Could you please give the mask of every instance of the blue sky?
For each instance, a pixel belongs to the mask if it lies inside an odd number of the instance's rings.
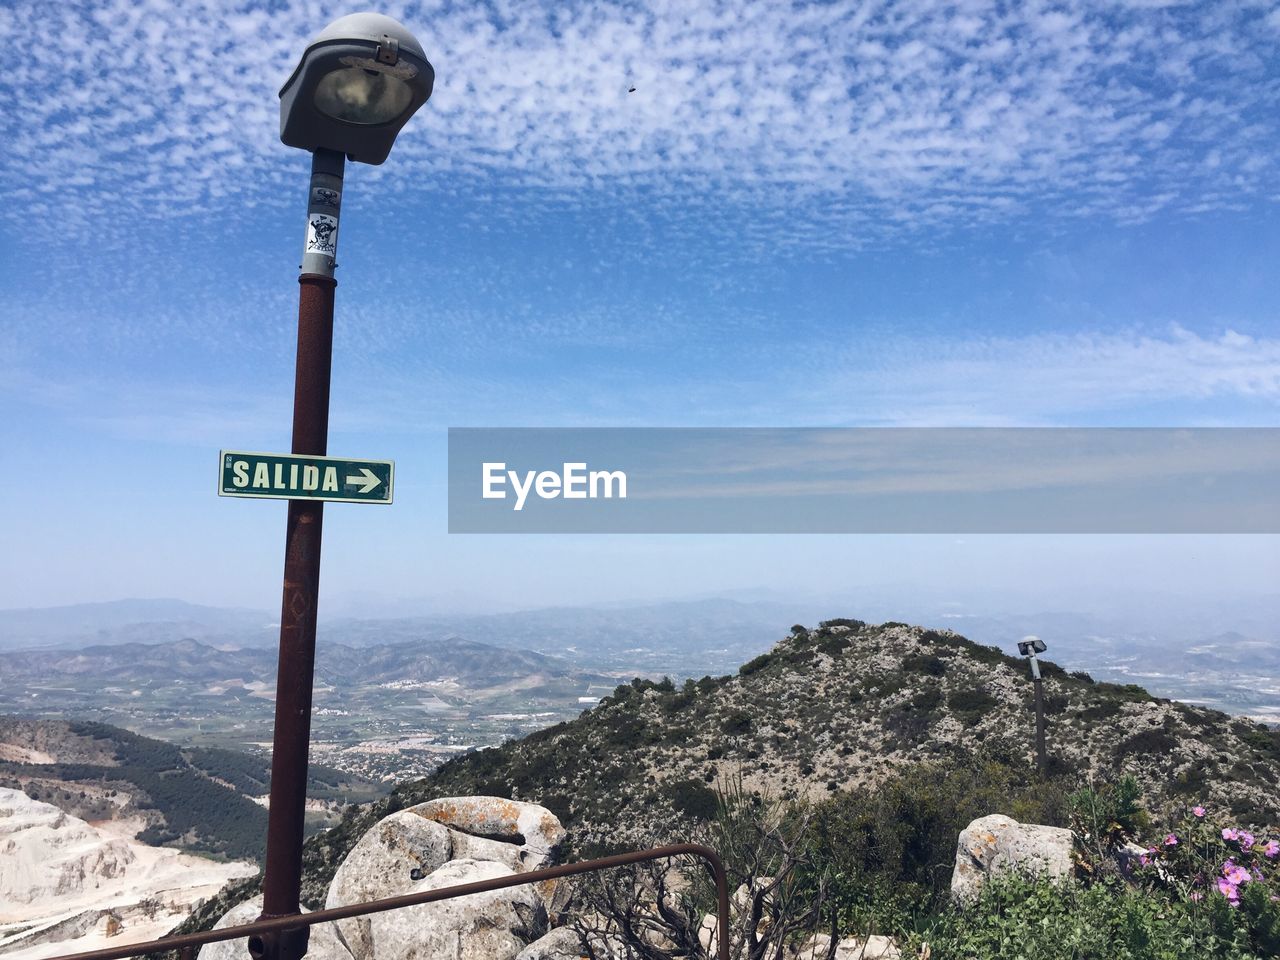
[[[1083,603],[1098,584],[1199,591],[1273,590],[1280,564],[1276,538],[983,538],[451,537],[445,534],[445,429],[450,426],[1280,425],[1280,256],[1278,131],[1280,8],[1276,3],[908,3],[386,4],[418,36],[437,70],[436,90],[381,169],[349,164],[340,245],[331,452],[398,461],[394,507],[332,506],[326,526],[325,597],[375,595],[479,606],[663,596],[763,586],[850,596],[868,580],[919,583],[922,590],[1061,590]],[[0,433],[9,485],[0,507],[5,542],[0,608],[158,595],[271,608],[278,602],[284,506],[215,498],[217,449],[286,450],[307,155],[279,144],[277,93],[311,34],[352,8],[325,4],[7,2],[0,6],[0,36],[12,50],[57,37],[58,58],[20,57],[0,74],[0,176]]]

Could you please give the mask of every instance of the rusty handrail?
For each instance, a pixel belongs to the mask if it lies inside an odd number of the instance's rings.
[[[699,844],[675,844],[475,882],[301,914],[282,916],[234,927],[200,932],[118,947],[58,956],[48,960],[122,960],[147,953],[177,950],[185,960],[194,956],[194,948],[209,943],[278,932],[290,929],[433,902],[642,862],[684,855],[698,856],[708,862],[715,877],[717,892],[717,934],[718,960],[729,960],[729,900],[727,874],[719,856],[712,848]]]

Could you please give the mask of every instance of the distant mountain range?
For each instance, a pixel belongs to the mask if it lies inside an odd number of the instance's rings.
[[[92,646],[77,650],[51,649],[12,652],[5,655],[5,669],[0,688],[27,683],[51,684],[65,679],[91,677],[107,683],[156,685],[177,680],[198,684],[215,684],[221,681],[258,682],[274,688],[277,670],[277,651],[267,647],[221,648],[192,638],[162,643],[124,643]],[[347,685],[401,681],[425,681],[448,676],[469,687],[492,686],[537,675],[567,676],[575,669],[565,661],[529,651],[501,650],[489,645],[455,638],[448,641],[407,641],[358,647],[329,642],[318,645],[316,679],[319,684]]]
[[[1025,634],[1039,635],[1059,661],[1113,680],[1139,680],[1159,694],[1205,703],[1232,712],[1280,723],[1280,597],[1261,597],[1244,604],[1223,603],[1185,609],[1167,598],[1135,597],[1130,612],[1104,614],[1072,611],[967,613],[958,603],[900,601],[896,607],[883,599],[865,605],[885,616],[904,616],[892,611],[912,607],[911,619],[930,627],[956,629],[972,639],[1010,651]],[[486,615],[320,620],[319,639],[333,650],[424,645],[434,652],[448,645],[467,650],[464,640],[505,650],[531,652],[555,658],[578,670],[648,676],[694,677],[723,672],[769,648],[774,638],[794,622],[814,622],[817,610],[831,608],[812,600],[797,602],[709,598],[696,600],[549,608]],[[274,614],[199,606],[172,600],[126,600],[111,603],[42,609],[0,611],[0,651],[63,650],[195,640],[222,651],[221,663],[244,661],[244,670],[265,679],[275,669],[254,652],[274,651],[279,636]],[[72,669],[68,659],[50,660],[25,660],[32,670],[51,663],[56,670]],[[96,648],[91,659],[106,656]]]
[[[154,643],[188,638],[203,639],[268,635],[271,622],[279,618],[254,610],[203,606],[172,599],[125,599],[116,601],[54,607],[0,610],[0,651],[82,646],[105,643]]]

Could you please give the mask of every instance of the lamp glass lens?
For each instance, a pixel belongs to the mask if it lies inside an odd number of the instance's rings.
[[[405,82],[377,71],[356,67],[349,67],[330,72],[320,80],[315,93],[315,106],[322,112],[331,117],[355,124],[376,125],[389,122],[403,113],[412,99],[412,92]]]

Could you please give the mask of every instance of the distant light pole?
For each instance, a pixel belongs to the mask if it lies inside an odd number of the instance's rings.
[[[1028,636],[1018,643],[1018,648],[1021,655],[1029,658],[1034,688],[1034,700],[1036,716],[1036,754],[1038,771],[1043,776],[1047,771],[1047,762],[1045,742],[1045,723],[1042,679],[1038,662],[1037,655],[1047,649],[1045,643],[1036,636]]]
[[[326,455],[332,349],[336,245],[346,158],[375,165],[384,162],[400,129],[431,94],[435,74],[420,44],[404,26],[387,16],[361,12],[336,20],[315,37],[281,92],[281,141],[313,153],[302,264],[292,442],[293,454]],[[298,914],[312,697],[323,501],[289,500],[264,891],[263,919]],[[269,960],[298,960],[307,952],[308,928],[304,926],[277,935],[250,938],[250,954]]]

